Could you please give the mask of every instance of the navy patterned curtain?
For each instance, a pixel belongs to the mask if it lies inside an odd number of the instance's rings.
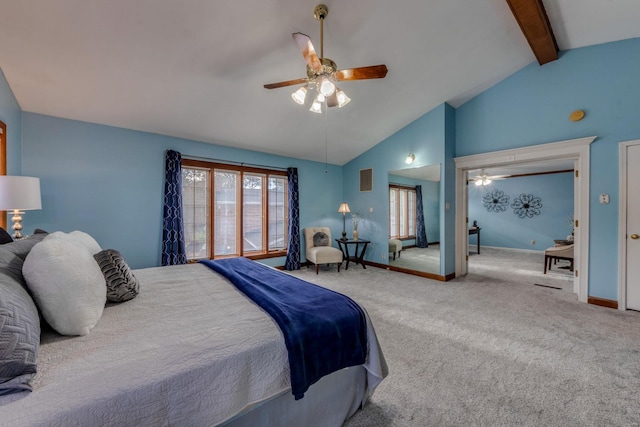
[[[182,186],[181,153],[169,149],[166,153],[163,219],[162,266],[185,264],[187,263],[185,247],[181,188]]]
[[[298,174],[297,168],[287,167],[288,185],[289,222],[288,227],[288,245],[285,266],[285,270],[296,270],[300,269],[300,243],[299,210]]]
[[[416,247],[421,248],[428,248],[428,243],[424,218],[421,185],[416,185],[415,189],[416,193],[416,211],[417,209],[416,218]]]

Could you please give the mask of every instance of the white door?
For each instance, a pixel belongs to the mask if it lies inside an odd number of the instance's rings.
[[[627,165],[626,169],[627,173],[626,186],[626,226],[626,288],[627,286],[626,304],[628,309],[640,310],[640,263],[637,261],[640,260],[640,199],[638,189],[640,186],[640,166],[640,144],[636,144],[627,146]]]

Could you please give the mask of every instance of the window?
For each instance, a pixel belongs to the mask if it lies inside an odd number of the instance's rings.
[[[182,160],[183,213],[185,232],[185,244],[188,259],[217,258],[236,256],[246,256],[254,258],[286,255],[288,220],[287,176],[285,171],[270,170],[190,160]]]
[[[415,238],[416,230],[416,193],[414,188],[395,185],[389,185],[389,237],[398,239],[405,238]]]

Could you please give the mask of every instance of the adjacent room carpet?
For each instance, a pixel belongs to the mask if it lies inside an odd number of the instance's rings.
[[[390,369],[390,375],[377,389],[368,405],[344,424],[349,427],[396,426],[624,426],[640,424],[640,312],[626,312],[580,303],[571,291],[571,273],[554,268],[554,274],[542,275],[542,259],[536,260],[536,254],[511,253],[512,263],[482,248],[481,255],[470,256],[470,274],[452,281],[441,282],[372,267],[350,266],[348,271],[322,267],[318,276],[312,268],[295,271],[294,275],[343,293],[358,301],[370,313]],[[561,284],[562,290],[534,285],[543,281],[551,285]]]

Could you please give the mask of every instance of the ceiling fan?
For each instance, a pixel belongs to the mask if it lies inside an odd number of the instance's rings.
[[[490,184],[494,180],[504,179],[510,175],[489,175],[484,169],[480,169],[480,174],[469,180],[474,182],[476,186],[482,186]]]
[[[342,81],[384,78],[388,71],[386,65],[380,65],[338,70],[335,62],[328,58],[324,58],[323,47],[323,22],[328,14],[328,6],[319,3],[314,10],[314,17],[320,21],[320,57],[316,52],[309,36],[298,32],[292,35],[307,64],[307,77],[303,78],[264,85],[265,89],[272,89],[301,84],[305,85],[292,94],[293,101],[303,106],[308,89],[316,89],[317,95],[309,111],[318,113],[322,112],[321,104],[326,101],[328,107],[337,106],[341,108],[351,100],[345,93],[336,86],[337,82]]]

